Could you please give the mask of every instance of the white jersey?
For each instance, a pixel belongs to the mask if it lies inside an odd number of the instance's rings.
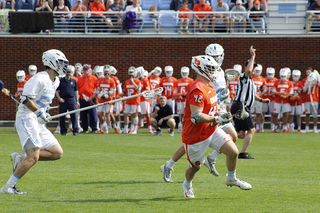
[[[56,89],[57,89],[60,83],[59,79],[57,76],[54,82],[51,81],[49,74],[45,71],[42,72],[39,72],[35,75],[29,80],[27,82],[24,87],[22,94],[24,96],[26,96],[33,100],[37,106],[38,107],[44,109],[42,110],[46,110],[48,106],[52,103],[52,101],[55,96]],[[20,104],[18,109],[17,116],[17,117],[22,116],[24,116],[33,112],[23,104]]]
[[[216,76],[215,76],[216,78],[215,83],[210,82],[215,89],[217,94],[221,93],[222,90],[226,88],[226,83],[224,71],[221,68],[220,71],[216,72]]]

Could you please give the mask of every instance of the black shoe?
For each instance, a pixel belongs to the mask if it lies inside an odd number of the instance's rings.
[[[246,153],[239,153],[238,159],[255,159],[255,157],[249,155],[249,154],[245,152]]]
[[[62,136],[66,136],[66,133],[61,133]]]
[[[154,135],[154,136],[158,136],[162,135],[162,131],[161,130],[157,130],[155,134]]]
[[[74,136],[78,136],[78,132],[74,132],[73,134]]]

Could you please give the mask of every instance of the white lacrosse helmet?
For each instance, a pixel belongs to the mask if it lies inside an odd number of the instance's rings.
[[[82,64],[80,63],[76,63],[75,65],[75,69],[79,69],[78,68],[82,69]]]
[[[17,70],[16,77],[17,79],[19,83],[20,83],[24,82],[25,78],[26,75],[24,70],[19,70],[18,72]]]
[[[233,66],[234,71],[235,70],[238,70],[240,74],[242,71],[242,66],[239,64],[237,64]]]
[[[59,77],[64,77],[68,66],[69,62],[63,53],[59,50],[55,49],[51,49],[43,53],[42,60],[43,64],[48,67],[49,67],[54,70],[59,74]]]
[[[181,74],[182,78],[188,78],[190,70],[189,67],[184,66],[184,67],[181,68]]]
[[[262,71],[262,65],[261,64],[257,64],[257,67],[256,65],[254,74],[257,78],[258,77],[261,75]]]
[[[220,44],[214,43],[215,44],[211,44],[206,47],[205,54],[209,56],[213,57],[220,67],[222,65],[224,58],[224,50],[222,46]]]
[[[281,81],[284,81],[288,79],[288,68],[282,68],[280,71],[280,77]]]
[[[165,74],[167,78],[170,78],[172,76],[173,72],[173,67],[169,65],[170,66],[166,66],[165,69]]]
[[[71,72],[72,75],[74,75],[75,69],[75,67],[71,65],[68,65],[66,73],[67,72]]]
[[[316,73],[314,72],[310,73],[307,77],[307,81],[308,81],[310,85],[315,85],[317,83],[318,77]]]
[[[158,67],[156,67],[152,70],[154,74],[154,75],[159,76],[160,76],[162,72],[162,68],[157,66]]]
[[[130,68],[129,66],[128,73],[130,75],[132,75],[132,73],[135,77],[136,72],[136,68],[132,66]]]
[[[142,75],[145,77],[148,77],[148,72],[149,71],[145,70]]]
[[[298,82],[301,76],[301,71],[299,70],[293,70],[292,73],[292,77],[293,81],[295,81],[296,82],[297,80]]]
[[[111,70],[111,66],[109,65],[104,65],[103,67],[104,71],[109,70]]]
[[[95,71],[96,72],[96,76],[99,78],[103,78],[104,76],[104,70],[103,66],[98,66]]]
[[[143,67],[144,66],[140,66],[136,68],[136,76],[137,78],[141,78],[145,70]]]
[[[275,69],[272,67],[268,67],[266,70],[267,77],[268,79],[272,79],[275,75]]]
[[[110,71],[112,75],[116,75],[117,73],[117,69],[115,67],[111,66],[110,67]]]
[[[215,71],[217,71],[218,70],[220,66],[219,65],[214,59],[213,57],[205,55],[199,55],[201,56],[196,56],[192,57],[191,67],[196,73],[206,78],[211,81],[215,81]]]
[[[291,69],[286,67],[287,71],[287,76],[288,74],[287,78],[288,80],[291,76]]]
[[[29,74],[31,77],[35,75],[37,72],[37,66],[35,65],[30,65],[28,69]]]

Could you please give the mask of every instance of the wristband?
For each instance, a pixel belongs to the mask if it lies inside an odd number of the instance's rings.
[[[44,111],[40,108],[34,112],[38,118]]]

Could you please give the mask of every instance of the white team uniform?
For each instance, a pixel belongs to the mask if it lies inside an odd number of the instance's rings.
[[[16,119],[17,131],[19,135],[23,151],[25,151],[30,148],[37,147],[43,150],[47,150],[53,146],[59,143],[50,131],[44,125],[39,123],[36,116],[34,112],[33,112],[23,104],[20,104],[16,115]],[[33,77],[25,84],[24,89],[22,95],[28,97],[40,108],[45,111],[52,101],[55,95],[56,90],[60,82],[58,76],[53,83],[50,78],[48,73],[44,71],[45,72],[39,72]]]

